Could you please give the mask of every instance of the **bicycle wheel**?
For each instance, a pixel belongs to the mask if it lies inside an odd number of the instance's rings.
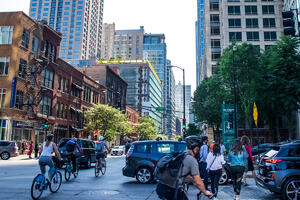
[[[52,193],[56,193],[59,189],[61,185],[62,181],[62,175],[60,171],[56,171],[54,175],[53,175],[51,179],[50,186],[49,188]]]
[[[71,174],[70,164],[68,163],[65,168],[65,180],[68,181],[70,180]]]
[[[95,169],[95,177],[98,177],[99,175],[99,162],[100,161],[96,160]]]
[[[75,179],[76,178],[77,178],[79,173],[79,169],[78,162],[76,164],[76,170],[73,174]]]
[[[101,169],[100,169],[103,176],[105,174],[106,170],[106,161],[104,158],[101,162]]]
[[[32,183],[31,190],[31,195],[32,199],[36,200],[39,199],[42,194],[44,189],[43,186],[43,185],[45,178],[42,174],[38,174],[34,179]]]

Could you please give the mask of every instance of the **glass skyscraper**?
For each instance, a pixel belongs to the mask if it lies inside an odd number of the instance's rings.
[[[201,81],[204,77],[200,77],[201,65],[203,64],[201,64],[204,54],[204,0],[197,0],[197,20],[195,24],[196,36],[196,82],[197,86],[199,85]]]
[[[93,58],[100,58],[102,25],[103,19],[103,0],[94,1],[84,0],[31,0],[30,5],[30,17],[38,21],[44,20],[48,22],[49,26],[62,33],[62,40],[60,48],[60,57],[73,65],[78,66],[80,60],[87,60]]]

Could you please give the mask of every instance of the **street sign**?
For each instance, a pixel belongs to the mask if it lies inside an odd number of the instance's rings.
[[[165,111],[165,107],[155,107],[155,110],[158,111]]]
[[[258,113],[257,107],[255,102],[254,101],[253,112],[253,117],[256,127],[257,127]]]
[[[227,150],[230,146],[234,141],[235,137],[234,112],[234,105],[232,104],[222,104],[222,135],[223,143]]]

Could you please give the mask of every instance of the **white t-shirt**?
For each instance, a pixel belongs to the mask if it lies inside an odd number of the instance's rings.
[[[212,170],[217,170],[222,169],[222,165],[225,164],[224,156],[223,155],[215,156],[214,156],[212,152],[209,152],[209,153],[206,160],[207,164],[207,169]]]
[[[43,144],[43,150],[40,156],[50,156],[51,158],[51,155],[54,149],[53,148],[53,142],[50,142],[49,146],[47,148],[46,143],[45,141]]]

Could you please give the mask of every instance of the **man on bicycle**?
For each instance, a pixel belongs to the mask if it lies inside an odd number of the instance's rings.
[[[79,146],[76,142],[76,138],[72,138],[74,139],[70,140],[66,143],[67,159],[70,160],[71,160],[73,167],[72,173],[75,173],[76,171],[77,165],[75,153],[77,148],[81,153],[82,153]]]
[[[105,151],[109,149],[105,141],[104,142],[104,137],[102,136],[99,137],[99,142],[96,147],[96,149],[97,161],[99,158],[104,159],[105,159],[106,156]]]

